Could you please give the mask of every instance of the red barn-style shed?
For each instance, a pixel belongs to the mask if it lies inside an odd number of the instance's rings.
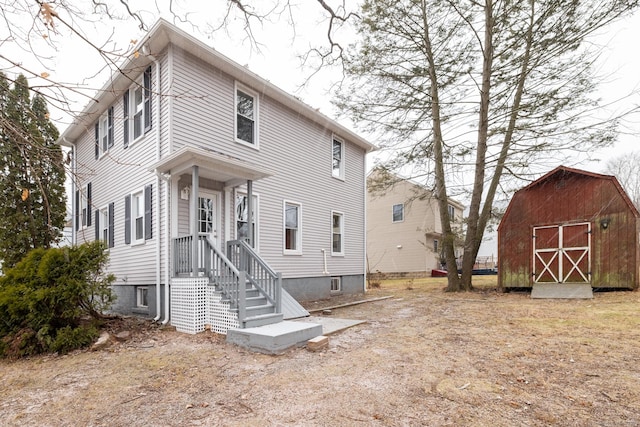
[[[590,284],[592,288],[616,288],[637,289],[639,284],[640,250],[639,246],[640,214],[615,177],[560,166],[515,193],[498,228],[498,282],[503,289],[533,287],[536,283],[565,284],[573,283]]]

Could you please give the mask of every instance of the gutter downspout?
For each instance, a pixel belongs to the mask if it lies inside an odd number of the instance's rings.
[[[154,323],[161,319],[161,239],[160,212],[161,206],[160,200],[161,176],[156,173],[156,185],[157,191],[155,215],[155,220],[158,230],[156,234],[156,292],[156,315],[153,320]],[[156,124],[155,128],[156,144],[156,162],[160,162],[161,156],[160,125],[160,110],[159,105],[161,97],[157,97],[155,104],[154,112]],[[160,69],[159,62],[154,56],[149,53],[146,44],[142,51],[153,61],[155,70],[155,79],[157,91],[159,93],[160,83]],[[168,282],[166,282],[164,287],[168,287]]]
[[[169,222],[170,217],[169,214],[171,207],[171,180],[166,181],[165,208],[164,216],[165,222],[165,239],[166,243],[165,258],[165,299],[164,310],[165,316],[160,325],[166,325],[170,319],[170,289],[171,265],[170,261],[171,241],[171,228]],[[172,152],[171,118],[172,110],[171,112],[172,103],[170,97],[168,101],[167,125],[168,153]],[[168,81],[171,82],[172,76],[172,60],[173,50],[170,44],[167,56],[167,65]],[[156,102],[157,114],[158,122],[160,119],[160,113],[159,102]],[[158,65],[157,69],[157,81],[160,88],[160,70]],[[158,126],[158,142],[160,139],[160,126]],[[158,156],[160,156],[160,145],[158,145]],[[158,304],[160,299],[158,295]]]
[[[75,212],[76,206],[76,194],[76,183],[75,178],[77,171],[76,148],[76,144],[67,140],[65,136],[61,139],[65,144],[71,148],[72,158],[72,163],[70,176],[71,182],[71,227],[72,231],[71,244],[76,246],[77,240],[77,234],[75,219],[77,212]]]

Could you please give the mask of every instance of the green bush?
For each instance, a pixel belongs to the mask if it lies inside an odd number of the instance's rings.
[[[108,256],[103,243],[99,241],[71,247],[32,250],[13,268],[8,270],[5,276],[0,278],[0,357],[19,357],[46,352],[64,352],[87,345],[98,335],[94,325],[87,326],[83,319],[92,319],[94,324],[110,306],[115,298],[110,287],[116,277],[105,272]]]

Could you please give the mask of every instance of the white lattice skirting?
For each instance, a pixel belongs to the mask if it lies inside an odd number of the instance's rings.
[[[239,324],[236,313],[229,309],[229,303],[222,301],[222,295],[209,285],[208,278],[200,277],[194,278],[172,278],[171,283],[171,289],[170,293],[171,299],[171,324],[180,332],[194,334],[204,331],[208,324],[213,332],[224,334],[231,328],[237,328]]]

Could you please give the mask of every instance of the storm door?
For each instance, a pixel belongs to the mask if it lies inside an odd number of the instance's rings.
[[[591,223],[576,223],[572,224],[534,227],[533,232],[533,271],[534,283],[590,283],[590,267]]]

